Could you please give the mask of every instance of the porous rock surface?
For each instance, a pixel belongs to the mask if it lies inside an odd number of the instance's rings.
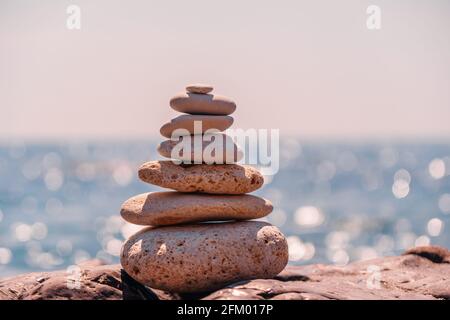
[[[379,258],[372,260],[352,263],[344,267],[323,265],[289,266],[273,279],[258,279],[234,284],[213,292],[197,294],[185,294],[169,293],[141,286],[120,269],[120,265],[101,265],[95,261],[80,266],[82,275],[80,289],[67,289],[67,271],[44,272],[24,274],[0,280],[0,299],[16,300],[28,299],[150,299],[172,300],[177,299],[262,299],[287,300],[308,299],[312,300],[385,299],[450,299],[450,252],[445,248],[434,246],[427,246],[412,249],[399,256]]]
[[[264,183],[264,179],[261,173],[254,168],[249,166],[236,164],[222,165],[208,165],[204,164],[192,165],[177,165],[170,161],[150,161],[142,165],[139,169],[139,177],[142,181],[165,188],[172,189],[181,192],[200,192],[216,194],[241,194],[253,192],[261,187]]]
[[[212,291],[243,279],[272,278],[281,272],[288,262],[288,249],[286,240],[281,232],[276,227],[265,222],[255,221],[241,221],[239,222],[205,223],[190,225],[182,225],[143,229],[128,239],[123,246],[121,256],[121,264],[123,268],[132,278],[145,285],[173,292],[201,292]]]

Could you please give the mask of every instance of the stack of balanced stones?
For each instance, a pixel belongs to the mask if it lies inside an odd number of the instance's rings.
[[[143,164],[139,170],[139,178],[147,183],[174,190],[141,194],[131,198],[122,205],[121,214],[124,219],[133,224],[149,226],[136,233],[125,242],[121,254],[121,263],[125,271],[138,282],[152,288],[173,292],[203,292],[218,289],[230,283],[257,278],[272,278],[286,266],[288,259],[288,249],[286,239],[277,228],[265,222],[246,220],[262,218],[274,210],[271,201],[247,194],[260,188],[265,180],[259,171],[249,166],[237,164],[242,153],[236,145],[223,144],[223,156],[227,161],[208,164],[208,160],[190,152],[172,152],[179,142],[171,139],[161,143],[158,148],[159,154],[173,160],[151,161]],[[210,141],[203,138],[206,130],[213,128],[223,131],[232,126],[233,118],[228,116],[236,110],[236,104],[228,98],[211,93],[213,88],[207,85],[192,85],[170,100],[170,107],[185,114],[177,117],[162,126],[160,133],[167,138],[172,138],[172,133],[177,129],[186,129],[190,138],[194,132],[194,121],[202,121],[201,148],[207,148]],[[225,134],[217,134],[215,138],[229,139]]]

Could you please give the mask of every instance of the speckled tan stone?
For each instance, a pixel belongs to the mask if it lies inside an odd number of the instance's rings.
[[[160,143],[157,149],[160,155],[167,158],[180,160],[184,163],[190,164],[195,163],[221,164],[230,163],[235,163],[241,160],[243,156],[243,153],[233,141],[233,139],[223,134],[216,134],[214,135],[198,135],[199,142],[195,142],[194,136],[184,136],[177,140],[167,140]],[[222,149],[215,139],[222,139],[221,143]],[[217,147],[223,153],[221,153],[211,149]],[[174,152],[174,148],[180,143],[179,147]],[[189,147],[190,149],[185,150],[184,147]],[[184,139],[189,139],[188,141],[184,141]],[[210,138],[204,138],[208,136]]]
[[[258,189],[263,185],[264,179],[262,175],[256,169],[249,166],[235,164],[213,165],[202,164],[188,165],[179,165],[175,164],[171,161],[152,161],[143,164],[139,169],[139,178],[145,182],[162,187],[171,189],[182,192],[198,192],[218,194],[238,194],[249,193]]]
[[[204,133],[208,130],[212,129],[216,129],[219,131],[223,131],[229,128],[233,123],[233,118],[229,116],[209,115],[182,115],[173,119],[169,122],[163,125],[160,129],[161,135],[167,138],[171,138],[173,132],[178,129],[186,129],[188,134],[199,134]],[[195,122],[201,123],[201,132],[195,132]]]
[[[236,106],[235,102],[228,98],[223,96],[210,94],[200,94],[187,92],[183,92],[174,96],[170,101],[170,106],[175,110],[180,112],[192,114],[221,115],[227,115],[232,114],[236,110]]]
[[[204,94],[211,93],[209,92],[213,91],[213,86],[206,84],[201,84],[197,83],[195,84],[191,84],[186,87],[186,91],[191,93]]]
[[[123,246],[121,254],[121,264],[125,271],[137,281],[150,287],[171,292],[200,292],[214,290],[236,281],[258,278],[272,278],[282,271],[288,261],[288,249],[286,240],[281,232],[275,227],[267,223],[254,221],[244,221],[227,223],[207,223],[192,225],[173,226],[154,228],[146,228],[129,238]]]
[[[241,220],[256,219],[261,218],[269,214],[274,209],[270,201],[251,195],[216,195],[196,193],[164,192],[154,192],[152,193],[146,193],[135,196],[129,199],[122,205],[121,212],[122,217],[127,221],[134,224],[155,226],[170,225],[193,222],[210,221]]]

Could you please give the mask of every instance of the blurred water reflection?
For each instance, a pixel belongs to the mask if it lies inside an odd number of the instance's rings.
[[[288,238],[290,263],[299,264],[320,262],[344,265],[351,261],[395,254],[412,246],[438,244],[450,247],[450,236],[447,230],[450,223],[450,145],[401,144],[391,145],[309,144],[293,138],[282,139],[281,168],[277,175],[266,179],[264,186],[255,193],[270,199],[276,208],[265,220],[280,227]],[[146,160],[160,158],[154,150],[157,142],[102,143],[51,145],[33,145],[17,141],[12,144],[0,146],[0,276],[28,271],[57,269],[95,257],[110,262],[117,262],[122,241],[142,227],[123,222],[119,215],[120,204],[134,194],[161,189],[138,181],[136,170]]]

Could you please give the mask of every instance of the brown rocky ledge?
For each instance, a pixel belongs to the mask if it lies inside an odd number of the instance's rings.
[[[137,299],[141,300],[196,299],[271,299],[294,300],[307,299],[311,300],[326,299],[340,300],[345,299],[450,299],[450,251],[442,247],[429,246],[410,249],[401,256],[379,258],[373,260],[352,263],[344,267],[324,265],[289,266],[274,279],[258,279],[233,284],[218,291],[194,295],[179,295],[146,288],[138,284],[122,271],[119,265],[103,265],[98,261],[90,261],[81,265],[81,284],[79,289],[69,289],[67,285],[68,274],[64,271],[30,273],[0,280],[0,299],[12,300],[63,299]]]

